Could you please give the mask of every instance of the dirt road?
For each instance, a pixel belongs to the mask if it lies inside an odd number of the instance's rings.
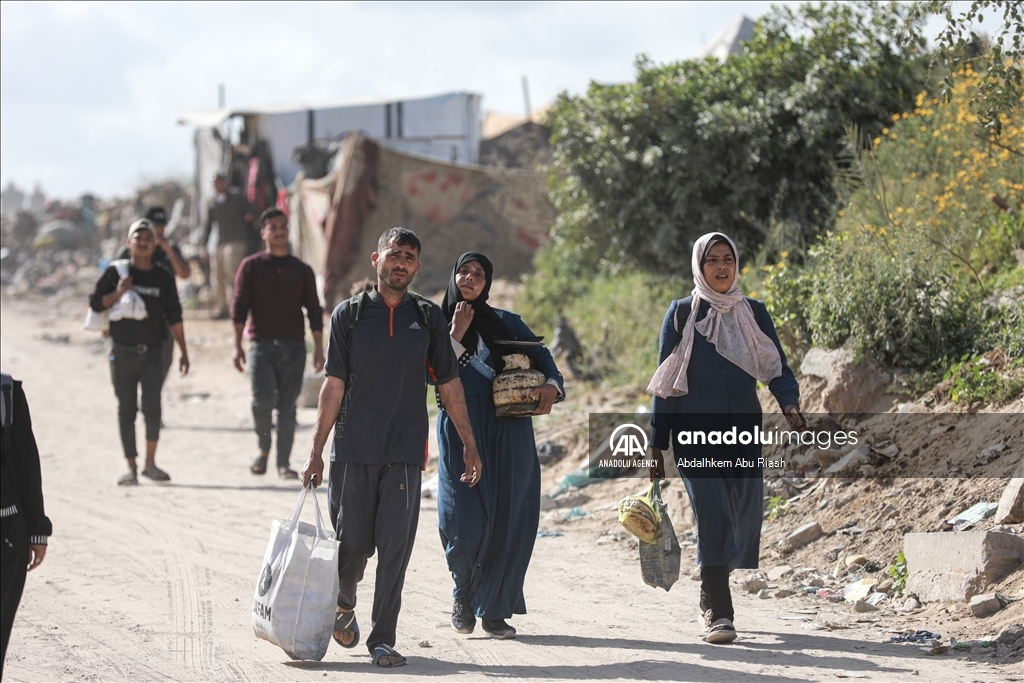
[[[116,408],[105,354],[91,333],[81,332],[77,313],[31,314],[26,302],[2,302],[0,357],[3,369],[24,382],[41,451],[47,511],[56,529],[44,564],[31,573],[11,641],[5,673],[8,681],[277,681],[364,680],[397,676],[403,680],[476,680],[480,679],[754,681],[833,680],[844,676],[871,680],[994,681],[1020,675],[991,665],[924,656],[911,646],[884,645],[879,625],[862,622],[842,631],[811,630],[813,615],[794,613],[778,602],[736,595],[740,640],[730,647],[702,644],[696,610],[697,584],[684,578],[667,594],[642,585],[637,561],[620,544],[598,545],[595,533],[563,525],[564,536],[539,538],[525,588],[530,614],[514,619],[520,639],[494,642],[481,632],[461,637],[449,626],[450,584],[436,531],[436,506],[425,499],[417,543],[407,580],[397,648],[409,658],[409,665],[395,672],[374,669],[364,648],[345,650],[333,645],[322,663],[292,663],[279,649],[253,636],[249,609],[272,517],[284,517],[294,504],[298,486],[250,475],[245,467],[256,443],[250,429],[247,381],[230,367],[227,324],[187,319],[185,332],[192,343],[193,371],[189,378],[170,378],[164,392],[165,424],[157,462],[174,477],[171,484],[120,488],[114,483],[124,466],[116,430]],[[309,444],[314,410],[302,410],[293,464],[299,465]],[[356,614],[368,623],[373,572],[371,563]]]

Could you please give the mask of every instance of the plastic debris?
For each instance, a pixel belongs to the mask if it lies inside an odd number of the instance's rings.
[[[981,502],[974,505],[962,512],[952,519],[946,521],[957,530],[966,530],[982,520],[995,514],[998,505],[994,503]]]
[[[538,530],[537,534],[537,538],[558,537],[563,536],[563,532],[560,530],[549,531],[545,530]]]
[[[930,645],[937,641],[943,640],[941,634],[936,633],[925,630],[918,630],[911,632],[907,632],[897,635],[892,636],[889,640],[884,642],[891,643],[916,643],[924,645]]]
[[[576,506],[571,508],[562,515],[561,519],[564,521],[585,517],[592,515],[592,512],[586,511],[579,506]]]

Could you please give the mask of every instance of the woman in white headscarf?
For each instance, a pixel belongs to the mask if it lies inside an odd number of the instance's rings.
[[[652,452],[659,466],[652,469],[652,476],[664,477],[662,454],[671,440],[675,459],[687,490],[698,528],[698,562],[701,567],[701,608],[708,643],[730,643],[737,638],[729,582],[730,569],[757,568],[763,507],[761,467],[693,467],[706,459],[757,462],[762,453],[760,443],[734,444],[680,443],[679,432],[752,431],[755,425],[761,426],[761,407],[755,390],[758,379],[767,384],[794,429],[805,428],[799,409],[799,386],[788,366],[765,303],[743,296],[738,286],[738,252],[732,240],[720,233],[709,233],[696,240],[691,261],[695,287],[691,296],[671,303],[661,330],[659,367],[648,388],[655,395],[652,413]]]

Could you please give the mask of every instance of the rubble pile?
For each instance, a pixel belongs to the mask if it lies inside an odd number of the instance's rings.
[[[11,183],[3,192],[3,209],[0,221],[0,280],[4,295],[21,297],[35,295],[77,302],[77,308],[95,284],[100,272],[123,245],[128,226],[142,215],[148,206],[163,205],[173,215],[167,230],[180,240],[187,237],[192,227],[189,212],[190,190],[177,182],[165,181],[147,185],[138,189],[131,198],[101,199],[88,194],[71,201],[47,199],[39,188],[28,198]]]

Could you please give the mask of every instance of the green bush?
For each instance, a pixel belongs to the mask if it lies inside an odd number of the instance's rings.
[[[638,273],[613,275],[600,275],[587,279],[577,278],[567,274],[565,261],[559,258],[554,249],[548,248],[538,256],[536,272],[527,277],[518,303],[521,312],[539,334],[549,335],[558,316],[564,315],[576,333],[584,350],[582,364],[585,379],[610,385],[628,385],[645,388],[657,366],[658,342],[662,321],[671,301],[686,296],[690,290],[681,280]]]

